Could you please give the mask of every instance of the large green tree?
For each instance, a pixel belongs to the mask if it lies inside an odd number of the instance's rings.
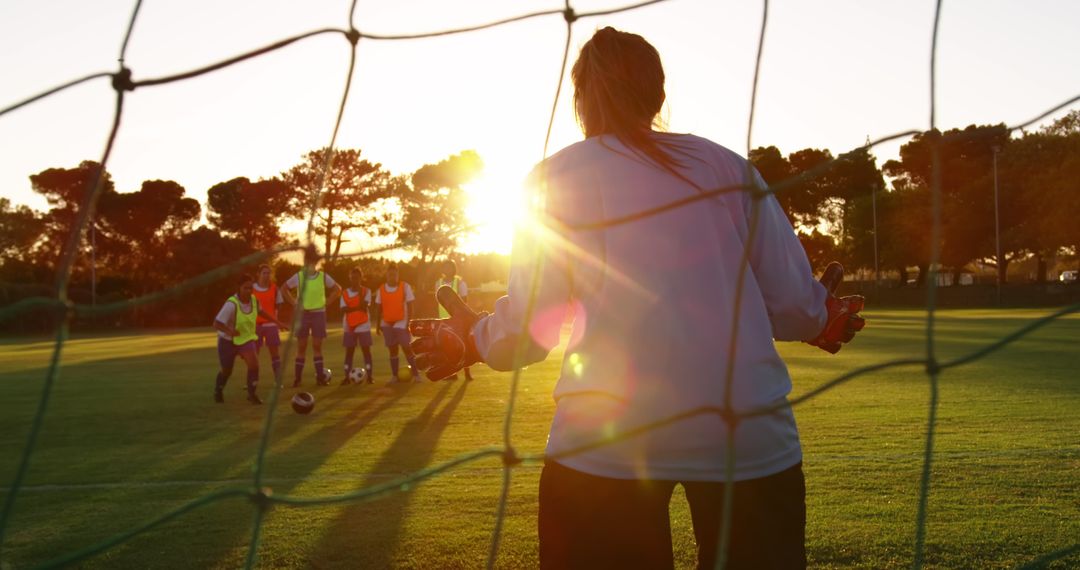
[[[953,129],[943,133],[936,130],[920,133],[900,148],[900,160],[888,161],[884,167],[885,172],[910,188],[924,189],[926,198],[930,200],[933,180],[933,149],[938,146],[941,187],[941,222],[940,263],[957,273],[970,262],[977,259],[991,259],[1002,268],[1011,260],[1025,254],[1024,247],[1013,234],[1001,233],[1003,259],[996,259],[994,241],[994,209],[993,168],[994,154],[1005,148],[1009,141],[1009,132],[1004,125],[971,125],[963,129]],[[1025,215],[1018,193],[1000,192],[1001,228],[1019,226]],[[925,232],[932,231],[928,220]],[[929,261],[929,249],[925,255]]]

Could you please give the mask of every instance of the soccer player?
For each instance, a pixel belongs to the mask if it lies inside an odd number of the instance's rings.
[[[391,263],[387,266],[385,282],[377,290],[375,302],[380,308],[380,326],[385,344],[390,352],[391,383],[398,383],[399,362],[398,353],[399,349],[404,352],[410,368],[413,382],[421,382],[415,363],[414,354],[410,346],[410,338],[408,326],[415,296],[411,287],[407,282],[400,281],[397,264]]]
[[[340,294],[341,288],[333,278],[324,271],[315,269],[314,263],[306,269],[302,269],[287,280],[282,290],[285,300],[294,305],[301,313],[300,327],[297,332],[298,350],[294,370],[295,374],[293,387],[300,387],[305,363],[308,338],[312,337],[313,357],[317,385],[326,385],[330,382],[325,373],[322,351],[322,343],[327,335],[326,307],[335,302]]]
[[[228,298],[216,316],[213,326],[218,332],[217,348],[220,366],[215,385],[214,399],[218,403],[224,403],[223,390],[232,372],[234,362],[237,355],[243,359],[247,368],[247,400],[253,404],[258,405],[263,403],[256,392],[259,373],[256,344],[257,332],[257,319],[261,317],[287,331],[286,326],[261,308],[258,299],[253,296],[253,278],[245,273],[239,279],[237,293]]]
[[[284,301],[278,287],[272,280],[272,272],[269,265],[263,264],[258,267],[257,281],[253,284],[253,294],[259,302],[260,309],[270,315],[273,319],[277,319],[278,308]],[[266,318],[260,315],[257,320],[256,330],[257,334],[256,347],[256,353],[260,352],[262,345],[266,345],[271,356],[272,369],[275,379],[279,373],[281,362],[279,351],[280,337],[278,326],[275,321]]]
[[[441,266],[442,273],[436,284],[436,291],[444,286],[448,286],[459,295],[464,303],[468,304],[468,287],[464,279],[457,274],[457,267],[455,262],[451,259],[446,259]],[[449,313],[442,305],[437,303],[440,318],[445,319],[449,317]],[[473,378],[469,367],[464,367],[465,381],[472,381]],[[448,379],[453,380],[457,380],[457,375],[455,374]]]
[[[546,209],[537,218],[547,229],[523,228],[514,245],[508,294],[497,301],[492,315],[476,315],[446,287],[437,293],[451,318],[413,321],[418,363],[431,379],[445,378],[462,367],[482,360],[498,371],[542,361],[556,345],[566,313],[573,310],[573,328],[554,395],[556,401],[539,488],[539,552],[541,568],[596,567],[673,568],[668,506],[676,484],[686,490],[698,548],[698,568],[715,566],[729,459],[733,462],[727,568],[805,568],[805,487],[798,430],[787,397],[793,384],[773,341],[805,341],[834,353],[863,327],[861,297],[838,298],[814,278],[805,253],[779,203],[746,159],[705,138],[653,129],[665,99],[663,70],[658,52],[641,37],[606,27],[585,43],[572,70],[575,110],[586,137],[539,164],[530,178]],[[740,412],[770,408],[770,413],[725,418],[717,413],[699,413],[622,438],[615,435],[701,409]],[[715,188],[738,189],[672,208],[665,207]],[[608,221],[660,208],[664,210],[617,225]],[[746,271],[739,270],[744,251],[748,251]]]
[[[350,286],[342,291],[340,303],[343,314],[343,328],[344,332],[343,345],[346,351],[344,366],[345,377],[342,381],[343,385],[352,383],[349,374],[353,366],[355,347],[360,346],[363,354],[367,383],[373,383],[373,363],[371,348],[373,342],[368,311],[371,301],[371,290],[363,286],[363,273],[361,267],[353,267],[349,274],[349,282]]]

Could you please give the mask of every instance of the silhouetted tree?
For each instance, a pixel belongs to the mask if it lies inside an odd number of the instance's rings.
[[[274,248],[287,241],[281,228],[289,209],[293,191],[286,182],[278,178],[274,178],[253,182],[244,176],[214,185],[207,191],[208,220],[213,226],[226,233],[244,240],[257,250],[265,250]]]
[[[412,241],[418,253],[421,266],[454,250],[468,225],[465,212],[468,197],[462,186],[477,176],[483,170],[483,162],[475,151],[468,150],[437,163],[424,165],[413,174],[411,188],[404,189],[400,196],[404,213],[398,235],[401,240]]]
[[[404,187],[403,178],[393,176],[379,164],[362,159],[360,149],[340,149],[335,151],[330,170],[321,191],[320,186],[324,170],[325,148],[306,153],[304,161],[281,175],[292,190],[289,210],[292,217],[307,222],[311,209],[315,208],[314,230],[323,240],[325,252],[332,257],[339,254],[343,243],[347,242],[346,232],[359,229],[369,237],[388,235],[393,229],[391,213],[383,204]]]

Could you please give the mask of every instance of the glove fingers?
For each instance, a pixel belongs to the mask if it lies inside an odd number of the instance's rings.
[[[828,264],[820,279],[821,284],[825,287],[829,294],[832,295],[840,283],[843,279],[844,269],[840,263],[833,261]]]
[[[841,338],[841,343],[847,343],[851,341],[855,337],[856,331],[852,330],[853,329],[848,328],[844,333]]]
[[[864,318],[854,315],[849,319],[848,325],[848,329],[856,332],[863,330],[865,326],[866,322]]]
[[[433,334],[438,319],[414,319],[409,322],[409,331],[414,336],[423,337],[427,337]]]
[[[475,316],[475,314],[461,299],[457,292],[450,286],[444,285],[436,291],[436,297],[440,305],[445,308],[451,317],[462,315],[469,316]]]
[[[857,313],[862,311],[865,305],[865,298],[860,295],[856,295],[852,296],[848,296],[841,299],[844,303],[849,313]]]

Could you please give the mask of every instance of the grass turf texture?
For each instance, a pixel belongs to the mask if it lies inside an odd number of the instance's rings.
[[[232,374],[224,406],[211,401],[216,362],[213,333],[202,330],[76,338],[65,345],[62,370],[0,556],[3,569],[36,566],[151,520],[163,513],[219,489],[249,485],[266,407],[253,407],[243,400],[243,365]],[[981,360],[943,373],[927,532],[928,568],[1009,568],[1077,543],[1080,529],[1080,316],[1070,315]],[[266,483],[277,494],[308,496],[340,494],[380,483],[501,441],[509,375],[475,367],[476,381],[389,386],[386,348],[375,346],[377,385],[341,386],[340,331],[331,331],[325,361],[335,372],[335,386],[315,388],[309,354],[304,388],[317,396],[316,410],[309,416],[294,415],[287,405],[293,389],[283,390],[266,463]],[[921,367],[904,367],[866,375],[797,407],[808,486],[807,551],[812,568],[898,568],[910,566],[929,398],[928,379]],[[265,518],[258,563],[263,567],[478,567],[486,560],[502,478],[498,459],[488,457],[366,503],[311,507],[274,506]],[[86,568],[235,567],[243,565],[255,513],[246,498],[233,497],[198,508],[80,564]],[[925,349],[924,312],[882,311],[866,314],[871,327],[835,358],[803,344],[781,344],[799,395],[854,367],[896,358],[920,357]],[[40,394],[52,342],[0,340],[0,500],[6,499]],[[1034,310],[939,312],[938,357],[943,360],[973,351],[1046,313]],[[499,567],[535,567],[538,466],[515,467],[498,562]],[[552,394],[559,352],[523,373],[513,423],[513,441],[521,453],[542,451],[553,409]],[[677,490],[671,511],[677,566],[693,566],[695,550],[686,501]],[[266,400],[270,387],[268,357],[264,352],[261,393]],[[1050,565],[1062,568],[1080,564],[1079,554]]]

